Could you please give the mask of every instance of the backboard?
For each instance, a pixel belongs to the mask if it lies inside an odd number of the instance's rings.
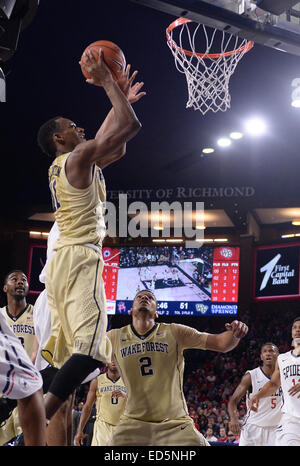
[[[184,0],[132,0],[133,2],[156,9],[177,17],[184,17],[191,20],[254,42],[269,47],[296,55],[300,55],[300,1],[296,0]]]

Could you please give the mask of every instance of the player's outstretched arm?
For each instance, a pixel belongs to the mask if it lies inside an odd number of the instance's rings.
[[[200,332],[194,328],[180,324],[171,324],[171,329],[174,336],[180,349],[181,350],[194,348],[222,352],[227,352],[234,348],[239,343],[240,339],[246,335],[248,331],[247,325],[239,321],[235,320],[230,324],[226,324],[227,331],[220,334],[212,334],[204,332]]]
[[[224,324],[227,330],[220,334],[209,334],[207,338],[206,345],[206,349],[225,353],[230,351],[236,347],[239,343],[241,338],[243,338],[248,332],[248,327],[245,323],[236,320],[231,323]]]
[[[258,411],[259,401],[262,398],[273,395],[280,386],[281,385],[280,374],[278,363],[278,361],[276,361],[275,369],[269,382],[266,383],[259,392],[249,399],[249,408],[254,411],[256,412]]]
[[[79,150],[83,153],[82,162],[91,164],[97,162],[102,168],[104,156],[107,164],[107,158],[114,155],[124,143],[128,142],[131,138],[135,136],[140,129],[141,125],[126,96],[118,84],[113,79],[110,71],[103,59],[103,53],[101,49],[97,58],[88,51],[85,57],[86,64],[80,63],[92,77],[88,82],[97,86],[102,85],[113,107],[114,115],[110,125],[106,125],[105,131],[102,131],[94,140],[83,143],[77,146]],[[124,81],[124,86],[130,88],[132,78],[125,73],[123,77]]]
[[[240,434],[240,426],[238,412],[237,408],[241,400],[245,395],[252,385],[250,373],[246,373],[230,398],[228,404],[228,411],[230,419],[229,422],[229,428],[235,436]]]
[[[97,377],[91,381],[89,390],[86,401],[83,407],[74,441],[76,446],[80,446],[84,445],[84,439],[88,436],[83,431],[90,416],[93,405],[96,399]]]
[[[130,70],[131,66],[129,63],[124,74],[117,82],[120,88],[124,94],[128,99],[129,103],[132,104],[140,100],[147,93],[141,90],[144,84],[143,82],[136,82],[133,86],[133,82],[138,72],[134,71],[130,77]],[[110,164],[118,160],[125,155],[126,151],[126,143],[122,143],[120,147],[116,149],[115,153],[110,156],[104,157],[96,164],[102,169],[106,167]],[[114,108],[112,108],[96,134],[95,139],[101,138],[105,132],[113,122],[115,117],[115,113]]]

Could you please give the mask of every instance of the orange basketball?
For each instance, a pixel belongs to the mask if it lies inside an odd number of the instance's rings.
[[[126,67],[126,60],[124,54],[120,48],[114,43],[110,41],[101,40],[92,43],[85,49],[81,57],[81,62],[85,63],[84,55],[89,49],[95,57],[99,57],[99,49],[101,48],[103,52],[103,57],[106,64],[109,68],[112,74],[114,80],[118,80],[122,74]],[[82,73],[88,80],[90,77],[89,73],[81,66]]]

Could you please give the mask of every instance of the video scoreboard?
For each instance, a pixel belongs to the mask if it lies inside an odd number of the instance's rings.
[[[239,269],[240,251],[239,247],[231,247],[225,246],[215,247],[203,245],[199,248],[186,248],[181,246],[137,247],[127,247],[117,248],[103,247],[102,252],[104,265],[102,277],[105,285],[108,314],[128,314],[132,306],[133,300],[137,292],[141,290],[150,290],[155,294],[158,305],[158,314],[163,315],[177,315],[192,316],[238,314]],[[32,244],[30,249],[28,274],[31,293],[39,294],[45,286],[37,279],[46,261],[46,249],[44,245]]]

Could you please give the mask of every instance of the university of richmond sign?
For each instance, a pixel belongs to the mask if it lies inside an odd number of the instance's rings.
[[[175,199],[179,200],[188,199],[222,198],[249,198],[255,196],[255,188],[252,186],[226,186],[224,187],[182,187],[168,188],[140,189],[118,190],[111,190],[107,191],[107,199],[112,201],[118,199],[120,194],[126,194],[128,199],[141,200],[147,200],[154,199],[158,200]]]

